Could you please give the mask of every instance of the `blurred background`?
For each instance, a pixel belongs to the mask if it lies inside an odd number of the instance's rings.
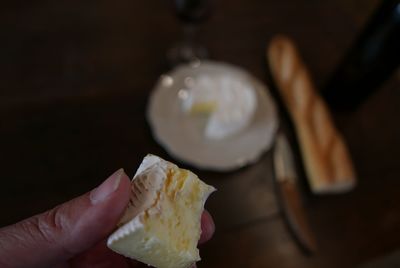
[[[93,188],[115,170],[122,166],[131,177],[145,154],[152,153],[172,159],[153,139],[144,115],[149,95],[159,76],[170,68],[166,60],[166,51],[181,35],[181,28],[168,0],[140,1],[125,0],[105,1],[38,1],[34,2],[8,1],[0,8],[0,165],[1,174],[0,201],[0,226],[4,226],[50,208]],[[193,170],[204,180],[220,190],[210,198],[207,206],[216,221],[217,229],[214,239],[201,248],[202,260],[198,267],[355,267],[376,258],[395,252],[400,246],[400,168],[399,164],[400,144],[400,73],[398,68],[368,99],[351,111],[333,113],[334,118],[348,145],[359,179],[358,187],[348,194],[329,196],[304,195],[312,227],[319,243],[319,251],[312,256],[305,255],[296,245],[286,228],[276,201],[272,184],[271,153],[267,152],[257,163],[234,172],[222,173]],[[212,4],[212,14],[200,27],[198,37],[208,49],[212,59],[227,62],[244,68],[262,81],[266,81],[265,48],[272,36],[283,32],[296,42],[318,88],[324,86],[379,4],[379,0],[304,0],[300,1],[280,0],[214,0]]]

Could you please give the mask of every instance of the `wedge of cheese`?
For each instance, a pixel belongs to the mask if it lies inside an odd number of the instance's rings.
[[[206,199],[216,189],[201,181],[195,174],[187,170],[181,169],[173,164],[153,155],[148,155],[144,159],[132,181],[132,191],[130,203],[119,224],[119,228],[108,238],[107,244],[109,248],[125,256],[158,268],[187,268],[200,259],[197,245],[201,232],[201,217]]]
[[[250,83],[242,78],[227,74],[225,75],[201,75],[185,90],[181,92],[180,97],[183,102],[183,110],[193,115],[209,116],[204,131],[205,138],[219,140],[235,134],[246,128],[251,123],[257,107],[257,98],[256,91]]]

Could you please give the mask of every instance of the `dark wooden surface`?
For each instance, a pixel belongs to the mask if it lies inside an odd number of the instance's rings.
[[[0,12],[0,180],[0,227],[49,208],[91,189],[119,167],[124,167],[131,176],[145,153],[152,152],[171,159],[153,140],[144,117],[147,98],[157,78],[167,68],[164,60],[165,50],[179,37],[179,27],[168,9],[167,1],[134,1],[130,0],[102,1],[8,1],[2,4]],[[284,225],[272,192],[271,156],[268,152],[258,164],[226,175],[199,171],[200,177],[219,188],[207,205],[216,220],[217,230],[214,239],[201,248],[203,260],[198,267],[352,267],[400,247],[400,169],[399,165],[400,145],[400,76],[398,72],[384,86],[354,113],[335,114],[335,118],[349,145],[359,177],[359,185],[353,192],[343,195],[317,197],[308,195],[306,199],[311,222],[321,248],[315,256],[305,256],[296,246]],[[242,66],[259,78],[265,80],[264,48],[269,39],[276,33],[287,33],[296,41],[318,85],[323,85],[379,0],[279,1],[241,0],[219,0],[215,2],[214,15],[202,28],[201,37],[210,50],[213,58]]]

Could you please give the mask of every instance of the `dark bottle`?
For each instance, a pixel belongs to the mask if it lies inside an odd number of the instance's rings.
[[[400,0],[384,0],[373,15],[360,35],[328,82],[327,86],[323,89],[322,94],[331,108],[338,109],[354,109],[373,92],[378,89],[385,80],[388,79],[395,69],[399,66],[400,60]]]

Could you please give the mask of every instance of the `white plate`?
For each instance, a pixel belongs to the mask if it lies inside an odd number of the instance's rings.
[[[278,126],[278,119],[275,104],[264,84],[244,70],[229,64],[209,61],[205,61],[200,64],[182,65],[173,70],[169,73],[160,77],[150,97],[147,112],[147,117],[155,139],[175,158],[201,169],[221,171],[230,171],[254,162],[266,151],[271,148]],[[200,74],[213,76],[224,75],[232,76],[250,84],[255,89],[258,101],[257,108],[252,121],[246,128],[239,132],[222,140],[211,140],[206,138],[200,128],[204,122],[183,112],[181,101],[178,97],[179,90],[185,87],[185,78],[190,77],[194,79]]]

